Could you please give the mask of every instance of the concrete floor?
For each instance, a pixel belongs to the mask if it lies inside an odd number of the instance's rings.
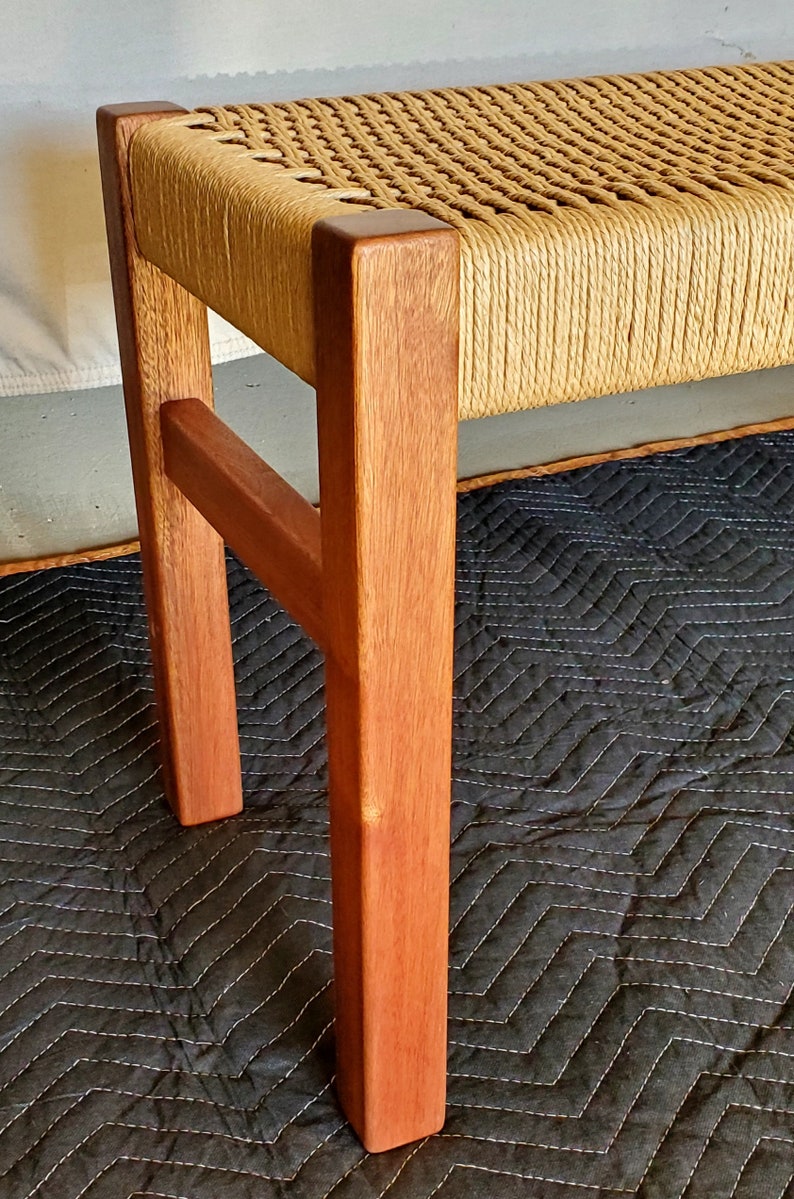
[[[0,398],[0,564],[56,555],[133,540],[137,535],[120,387],[104,387],[92,391]],[[774,370],[546,408],[463,423],[460,428],[459,474],[462,478],[654,441],[681,437],[794,415],[794,366]],[[234,429],[313,503],[318,499],[314,391],[264,354],[219,366],[215,369],[217,411]]]

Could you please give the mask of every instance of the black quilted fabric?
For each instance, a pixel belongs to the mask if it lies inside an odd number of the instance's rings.
[[[138,565],[136,559],[5,579],[0,586],[0,1192],[4,1199],[250,1199],[285,1195],[315,1199],[452,1199],[492,1195],[538,1199],[749,1199],[794,1196],[794,1030],[792,1026],[792,625],[794,621],[794,440],[781,434],[497,487],[461,499],[455,750],[449,1113],[443,1135],[381,1156],[366,1156],[336,1109],[332,1088],[332,985],[321,659],[250,576],[233,562],[230,569],[247,793],[246,813],[216,826],[180,831],[161,799]]]

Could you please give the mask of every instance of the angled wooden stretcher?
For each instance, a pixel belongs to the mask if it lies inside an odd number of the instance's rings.
[[[101,109],[100,149],[168,797],[180,821],[189,824],[229,816],[241,808],[240,772],[222,539],[237,551],[325,651],[332,844],[338,1089],[345,1111],[368,1149],[381,1150],[433,1133],[444,1120],[456,428],[459,419],[794,362],[794,64],[783,63],[606,78],[201,109],[188,114],[164,104]],[[317,389],[320,472],[319,513],[213,415],[204,305],[212,306]]]

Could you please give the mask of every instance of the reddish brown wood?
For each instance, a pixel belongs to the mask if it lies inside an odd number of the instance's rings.
[[[291,614],[320,645],[324,642],[323,632],[320,517],[316,509],[265,462],[200,400],[188,399],[166,403],[161,410],[165,467],[168,475]]]
[[[331,814],[338,1089],[346,1113],[368,1150],[380,1151],[435,1132],[443,1125],[445,1105],[450,773],[458,352],[458,246],[456,233],[436,220],[412,213],[383,212],[319,222],[314,231],[316,354],[322,533],[327,640],[326,679]]]
[[[192,396],[212,405],[212,389],[205,307],[141,256],[136,246],[127,166],[129,141],[141,123],[180,111],[172,105],[158,103],[144,106],[123,105],[98,110],[97,121],[104,196],[149,623],[168,798],[179,820],[186,825],[217,819],[240,810],[242,801],[236,712],[223,546],[219,536],[166,476],[163,468],[159,410],[164,401]]]
[[[138,540],[58,554],[0,562],[0,577],[7,575],[104,560],[135,553],[140,549]]]

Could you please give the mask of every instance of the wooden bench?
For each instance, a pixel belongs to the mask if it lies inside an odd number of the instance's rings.
[[[794,65],[785,63],[545,83],[202,109],[187,114],[168,105],[107,107],[99,112],[100,148],[167,789],[174,812],[186,825],[233,815],[242,801],[222,538],[236,550],[325,651],[333,882],[338,1092],[347,1115],[369,1150],[385,1149],[437,1131],[444,1120],[456,433],[457,420],[794,362]],[[321,510],[314,509],[213,414],[204,304],[212,306],[317,389]]]

